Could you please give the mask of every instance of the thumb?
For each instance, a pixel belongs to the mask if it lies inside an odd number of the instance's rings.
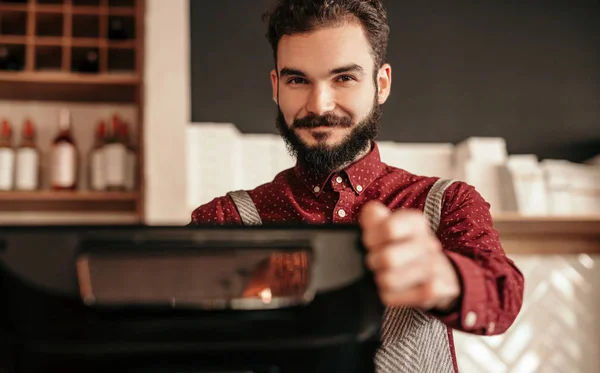
[[[365,233],[367,233],[383,223],[391,215],[391,211],[384,205],[378,201],[370,201],[363,206],[360,212],[359,217],[359,223]]]

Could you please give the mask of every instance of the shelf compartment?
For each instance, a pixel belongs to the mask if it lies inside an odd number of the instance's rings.
[[[107,4],[111,7],[134,7],[135,5],[135,0],[109,0]]]
[[[135,18],[131,16],[112,15],[108,17],[107,33],[106,37],[107,37],[109,41],[132,40],[135,39]]]
[[[75,6],[96,6],[96,7],[100,6],[100,0],[72,0],[72,5]]]
[[[135,49],[108,48],[108,73],[128,73],[135,71],[136,66]]]
[[[38,12],[36,15],[36,36],[63,36],[63,28],[64,18],[63,14],[59,13],[42,13]]]
[[[10,74],[16,71],[20,71],[24,69],[25,65],[26,53],[26,46],[17,44],[0,44],[0,72],[3,72],[5,74]]]
[[[36,0],[37,4],[43,5],[44,4],[58,4],[62,5],[64,4],[64,0]]]
[[[100,53],[99,48],[95,47],[73,47],[71,50],[71,71],[75,73],[92,74],[97,74],[101,71],[99,69]]]
[[[6,11],[0,10],[0,35],[18,35],[25,36],[27,33],[27,19],[28,15],[26,11]]]
[[[62,63],[62,46],[52,46],[38,45],[35,49],[35,64],[34,69],[37,71],[60,71]]]
[[[74,38],[98,38],[100,35],[100,15],[92,15],[74,14],[72,17],[72,31],[71,36]]]

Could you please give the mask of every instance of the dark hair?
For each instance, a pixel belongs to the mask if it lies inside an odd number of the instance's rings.
[[[278,0],[272,10],[263,14],[263,19],[268,25],[267,37],[271,45],[276,63],[278,43],[283,36],[306,32],[329,26],[336,26],[348,22],[359,22],[363,28],[372,50],[376,70],[383,64],[386,58],[386,52],[389,34],[389,28],[386,11],[381,0]]]

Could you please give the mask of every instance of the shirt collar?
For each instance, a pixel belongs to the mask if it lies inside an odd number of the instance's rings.
[[[371,151],[366,155],[357,161],[351,164],[342,170],[325,174],[316,174],[311,172],[306,162],[302,160],[298,160],[294,168],[294,173],[298,180],[316,196],[320,195],[329,179],[336,174],[340,175],[345,173],[355,193],[360,194],[375,180],[385,171],[385,164],[381,162],[380,154],[377,143],[373,141]]]

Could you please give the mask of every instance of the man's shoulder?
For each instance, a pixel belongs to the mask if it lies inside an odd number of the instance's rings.
[[[192,219],[196,224],[211,223],[223,224],[228,223],[237,223],[240,219],[239,214],[232,199],[228,193],[215,197],[210,201],[196,208],[192,213]],[[247,192],[250,197],[255,201],[266,195],[271,195],[282,190],[284,185],[289,184],[289,178],[293,169],[287,169],[280,172],[270,181],[262,184],[251,189],[246,188],[240,190]]]
[[[458,205],[464,204],[466,201],[475,199],[481,202],[485,202],[483,198],[479,193],[474,186],[463,181],[450,177],[443,177],[417,174],[404,169],[386,164],[386,173],[383,177],[398,184],[398,194],[406,195],[407,194],[414,196],[415,200],[421,200],[422,204],[428,194],[433,191],[434,184],[439,181],[448,181],[448,184],[444,191],[442,198],[444,203],[444,209],[453,208]]]

